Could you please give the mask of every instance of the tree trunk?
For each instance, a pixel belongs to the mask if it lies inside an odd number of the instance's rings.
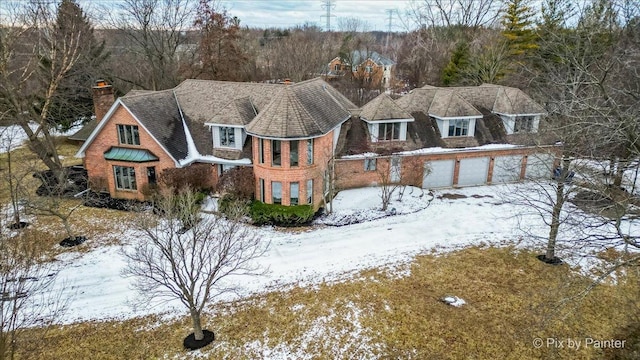
[[[569,173],[569,168],[570,160],[563,160],[562,169],[560,176],[557,180],[556,196],[556,200],[553,206],[550,229],[547,246],[545,257],[547,260],[551,260],[555,258],[555,250],[560,223],[560,216],[565,200],[564,192],[565,188],[565,182]]]
[[[624,170],[626,166],[626,161],[622,160],[623,159],[618,159],[616,166],[616,170],[615,172],[613,185],[617,188],[621,187],[622,183]]]
[[[193,327],[195,339],[196,340],[198,341],[203,340],[204,336],[201,321],[200,313],[195,309],[191,309],[190,311]]]

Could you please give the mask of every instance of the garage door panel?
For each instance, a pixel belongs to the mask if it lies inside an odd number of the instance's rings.
[[[494,163],[492,179],[492,183],[496,184],[501,183],[515,182],[520,180],[520,176],[522,165],[522,156],[499,156],[494,159]]]
[[[458,178],[458,186],[470,186],[486,184],[489,164],[490,160],[488,157],[483,157],[479,158],[468,158],[460,160],[460,164]]]
[[[550,154],[536,154],[528,156],[527,161],[525,177],[528,179],[533,179],[550,178],[552,171],[555,157]]]
[[[453,183],[453,176],[455,164],[453,160],[438,160],[434,161],[431,161],[424,164],[425,170],[423,178],[423,188],[433,188],[450,187]]]

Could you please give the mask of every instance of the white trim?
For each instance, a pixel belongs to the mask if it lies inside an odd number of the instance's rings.
[[[209,123],[205,123],[203,124],[212,127],[226,127],[241,128],[245,128],[245,125],[233,125],[227,124]]]
[[[483,117],[482,115],[474,116],[466,116],[446,117],[441,117],[434,115],[430,114],[428,115],[432,117],[441,120],[454,120],[459,119],[463,120],[470,119],[482,119]]]
[[[89,145],[95,138],[100,131],[108,121],[116,109],[118,104],[123,105],[119,97],[111,107],[87,139],[83,144],[74,157],[80,158],[84,158],[86,149]]]
[[[278,140],[282,141],[299,140],[303,140],[319,138],[325,136],[331,132],[333,130],[338,127],[342,126],[345,122],[351,118],[351,115],[350,115],[338,123],[335,127],[331,129],[326,133],[324,133],[320,135],[315,136],[295,137],[284,138],[278,137],[272,137],[259,135],[248,131],[246,131],[247,134],[254,137],[269,140]]]
[[[500,115],[513,117],[518,116],[542,116],[547,114],[545,113],[540,113],[522,114],[519,113],[515,114],[509,114],[496,112],[492,112],[492,113]]]
[[[84,158],[84,152],[86,149],[95,138],[99,132],[101,132],[104,127],[107,123],[115,110],[117,104],[120,104],[132,117],[146,132],[156,143],[174,162],[177,168],[180,165],[179,161],[173,157],[173,156],[153,135],[135,115],[124,103],[117,99],[112,107],[84,144],[83,145],[76,155],[76,157]],[[185,128],[185,136],[187,136],[187,142],[192,137],[188,133],[188,129]],[[179,106],[178,107],[182,118],[182,113]],[[183,125],[186,126],[183,118]],[[141,144],[140,146],[145,147]]]
[[[375,120],[369,120],[365,118],[361,117],[360,118],[361,120],[369,124],[382,123],[388,123],[407,122],[413,122],[416,120],[413,118],[399,119],[395,119]]]

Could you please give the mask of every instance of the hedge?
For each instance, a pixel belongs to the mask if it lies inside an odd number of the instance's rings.
[[[299,226],[307,224],[313,219],[315,213],[311,205],[303,205],[287,206],[276,204],[268,204],[257,201],[253,201],[250,206],[250,215],[255,225],[266,225],[289,226]]]

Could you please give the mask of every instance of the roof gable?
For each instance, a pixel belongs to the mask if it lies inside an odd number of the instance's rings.
[[[386,94],[382,93],[362,107],[360,115],[361,118],[371,121],[381,121],[395,119],[412,119],[411,115],[397,104]]]

